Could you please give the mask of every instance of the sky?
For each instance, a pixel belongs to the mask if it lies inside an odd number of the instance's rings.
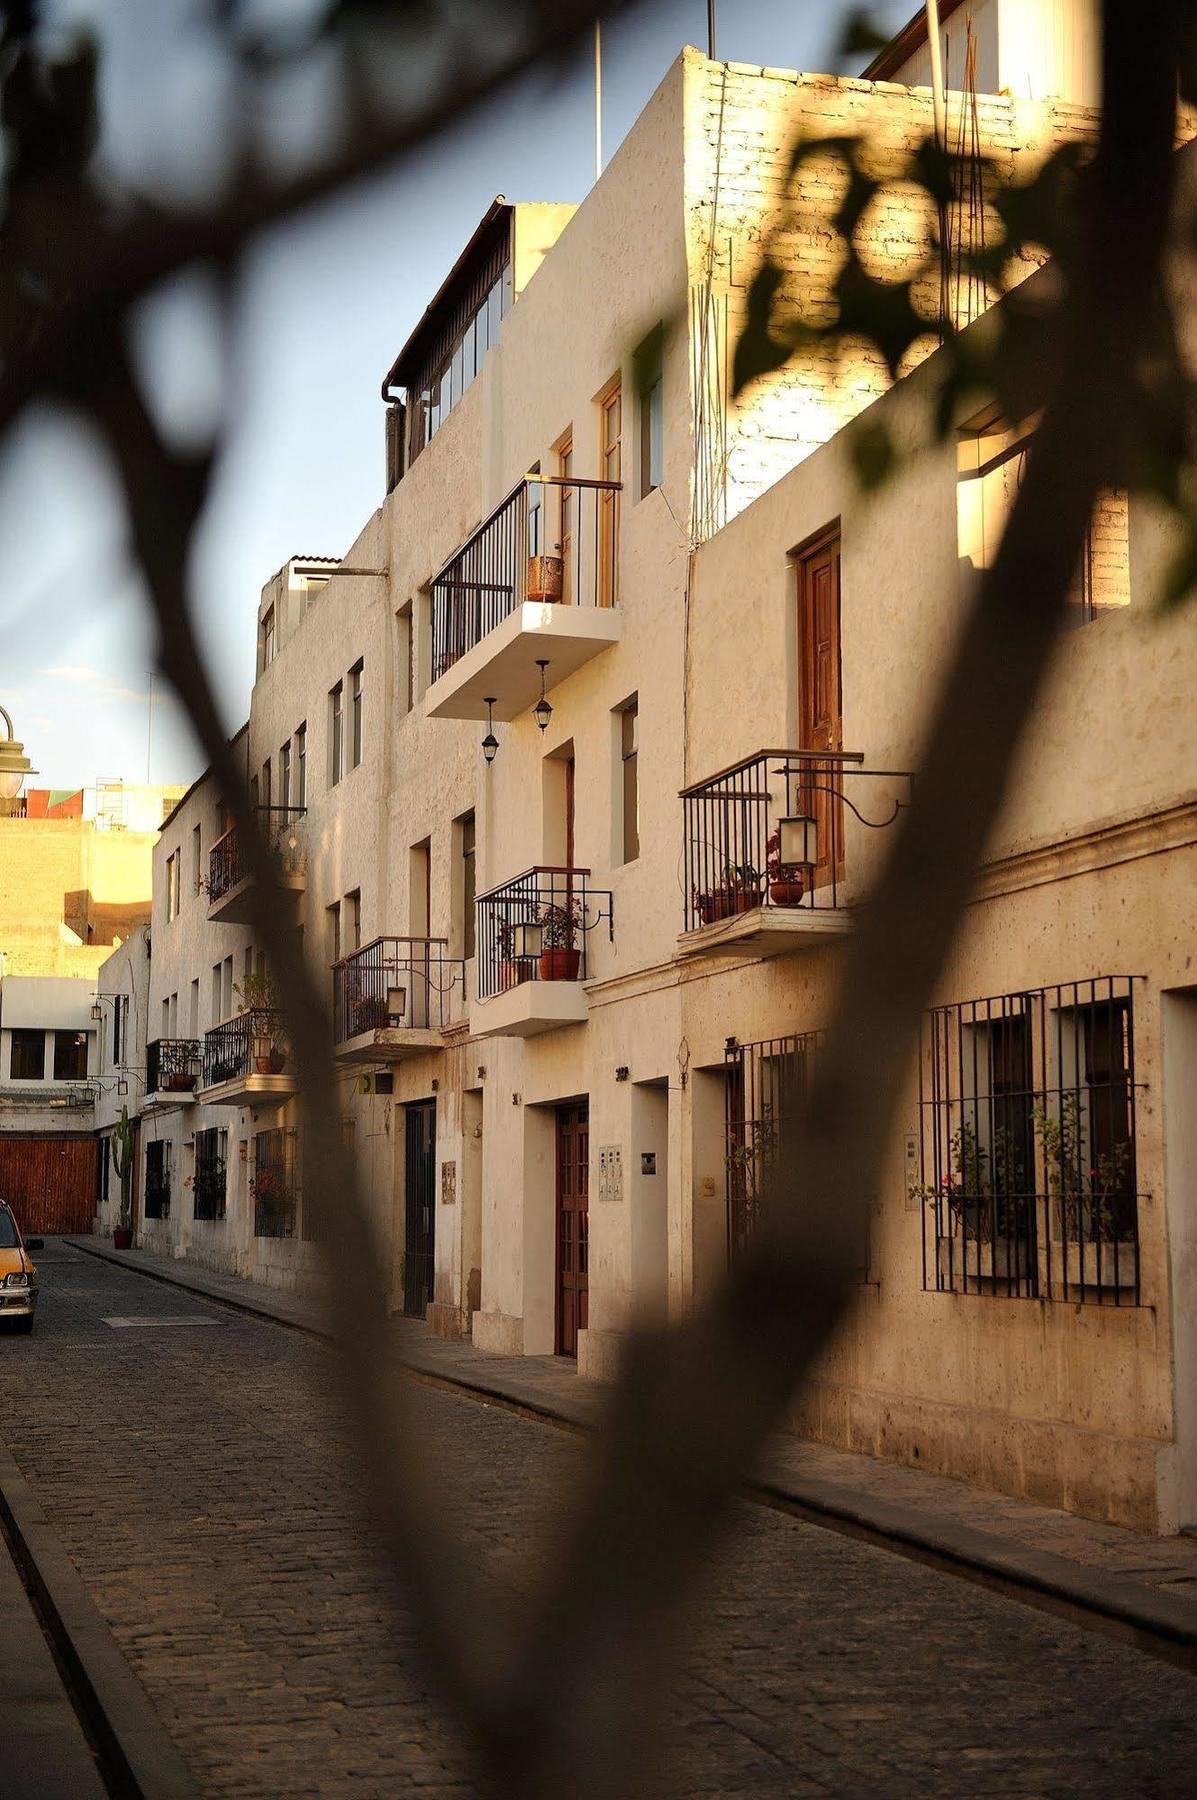
[[[190,575],[200,631],[230,732],[245,718],[253,675],[257,602],[263,582],[293,554],[341,555],[384,497],[382,376],[497,191],[512,199],[581,200],[594,178],[593,56],[589,49],[569,67],[523,80],[390,172],[258,245],[239,280],[232,342],[221,347],[203,279],[192,275],[142,306],[133,333],[134,354],[156,417],[181,441],[199,441],[223,394],[234,399],[234,427],[197,541]],[[189,783],[203,760],[162,677],[152,681],[153,643],[137,574],[128,561],[119,495],[100,447],[68,412],[29,418],[0,469],[0,536],[7,574],[0,588],[0,695],[45,787],[88,787],[99,777]],[[177,201],[201,198],[221,176],[225,76],[194,24],[195,0],[57,0],[58,19],[91,21],[103,42],[104,164],[114,178]],[[645,0],[634,13],[603,31],[603,152],[610,157],[685,42],[706,46],[706,0]],[[726,60],[811,70],[831,68],[845,9],[833,0],[718,0],[717,51]],[[304,154],[329,111],[318,80],[290,94],[277,126],[279,155]],[[873,8],[895,30],[915,8],[907,1]],[[289,141],[295,119],[304,142]]]

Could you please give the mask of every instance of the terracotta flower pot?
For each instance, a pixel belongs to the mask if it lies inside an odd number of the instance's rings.
[[[573,981],[578,979],[581,956],[580,949],[561,946],[548,948],[542,951],[539,960],[539,976],[542,981],[562,980]]]
[[[173,1074],[168,1077],[166,1085],[168,1092],[188,1092],[193,1091],[195,1083],[195,1076],[187,1074]]]
[[[287,1052],[279,1047],[272,1047],[268,1060],[268,1072],[274,1075],[282,1074],[287,1069]]]
[[[805,895],[805,881],[801,878],[786,878],[770,881],[769,888],[770,901],[775,907],[794,907],[801,903]]]
[[[112,1235],[114,1248],[120,1250],[129,1250],[132,1245],[132,1228],[114,1227]]]
[[[555,603],[560,601],[563,589],[563,559],[557,556],[543,554],[529,558],[526,591],[528,600],[545,603]]]

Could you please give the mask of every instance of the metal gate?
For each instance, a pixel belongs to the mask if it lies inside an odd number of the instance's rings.
[[[40,1138],[0,1137],[0,1197],[10,1204],[25,1234],[41,1235],[91,1233],[97,1194],[97,1143],[95,1138]]]
[[[556,1353],[576,1357],[578,1333],[588,1325],[588,1196],[589,1138],[588,1101],[561,1106],[557,1109],[556,1200],[556,1266],[557,1270]]]
[[[436,1101],[428,1099],[405,1106],[405,1215],[404,1312],[411,1317],[424,1317],[433,1296],[434,1268],[436,1137]]]

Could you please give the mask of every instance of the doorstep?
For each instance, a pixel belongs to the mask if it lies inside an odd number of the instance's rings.
[[[1170,1640],[1187,1659],[1197,1659],[1197,1537],[1151,1537],[857,1453],[838,1450],[782,1433],[747,1486],[750,1497],[889,1538],[898,1548]],[[492,1355],[465,1341],[434,1337],[421,1322],[395,1319],[396,1338],[405,1363],[419,1375],[519,1408],[522,1412],[579,1430],[598,1423],[606,1388],[577,1376],[574,1363],[556,1357]],[[327,1336],[317,1301],[138,1251],[115,1251],[107,1241],[74,1237],[65,1241],[96,1256],[283,1324]]]

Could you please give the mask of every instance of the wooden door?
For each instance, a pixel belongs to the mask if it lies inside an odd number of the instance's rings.
[[[842,699],[840,609],[840,537],[838,524],[801,552],[798,559],[799,713],[801,749],[814,752],[842,751]],[[802,792],[801,808],[818,822],[818,851],[814,884],[821,887],[843,871],[843,807],[840,798],[841,767],[834,757],[811,763],[811,782]]]
[[[98,1146],[95,1138],[11,1136],[0,1137],[0,1198],[8,1202],[24,1235],[87,1234],[92,1230],[96,1191]]]
[[[428,1099],[405,1106],[405,1215],[404,1310],[407,1316],[423,1318],[433,1296],[436,1151],[436,1101]]]
[[[561,1355],[576,1356],[578,1334],[588,1323],[588,1190],[589,1144],[588,1101],[559,1106],[556,1116],[557,1145],[556,1162],[556,1352]]]

